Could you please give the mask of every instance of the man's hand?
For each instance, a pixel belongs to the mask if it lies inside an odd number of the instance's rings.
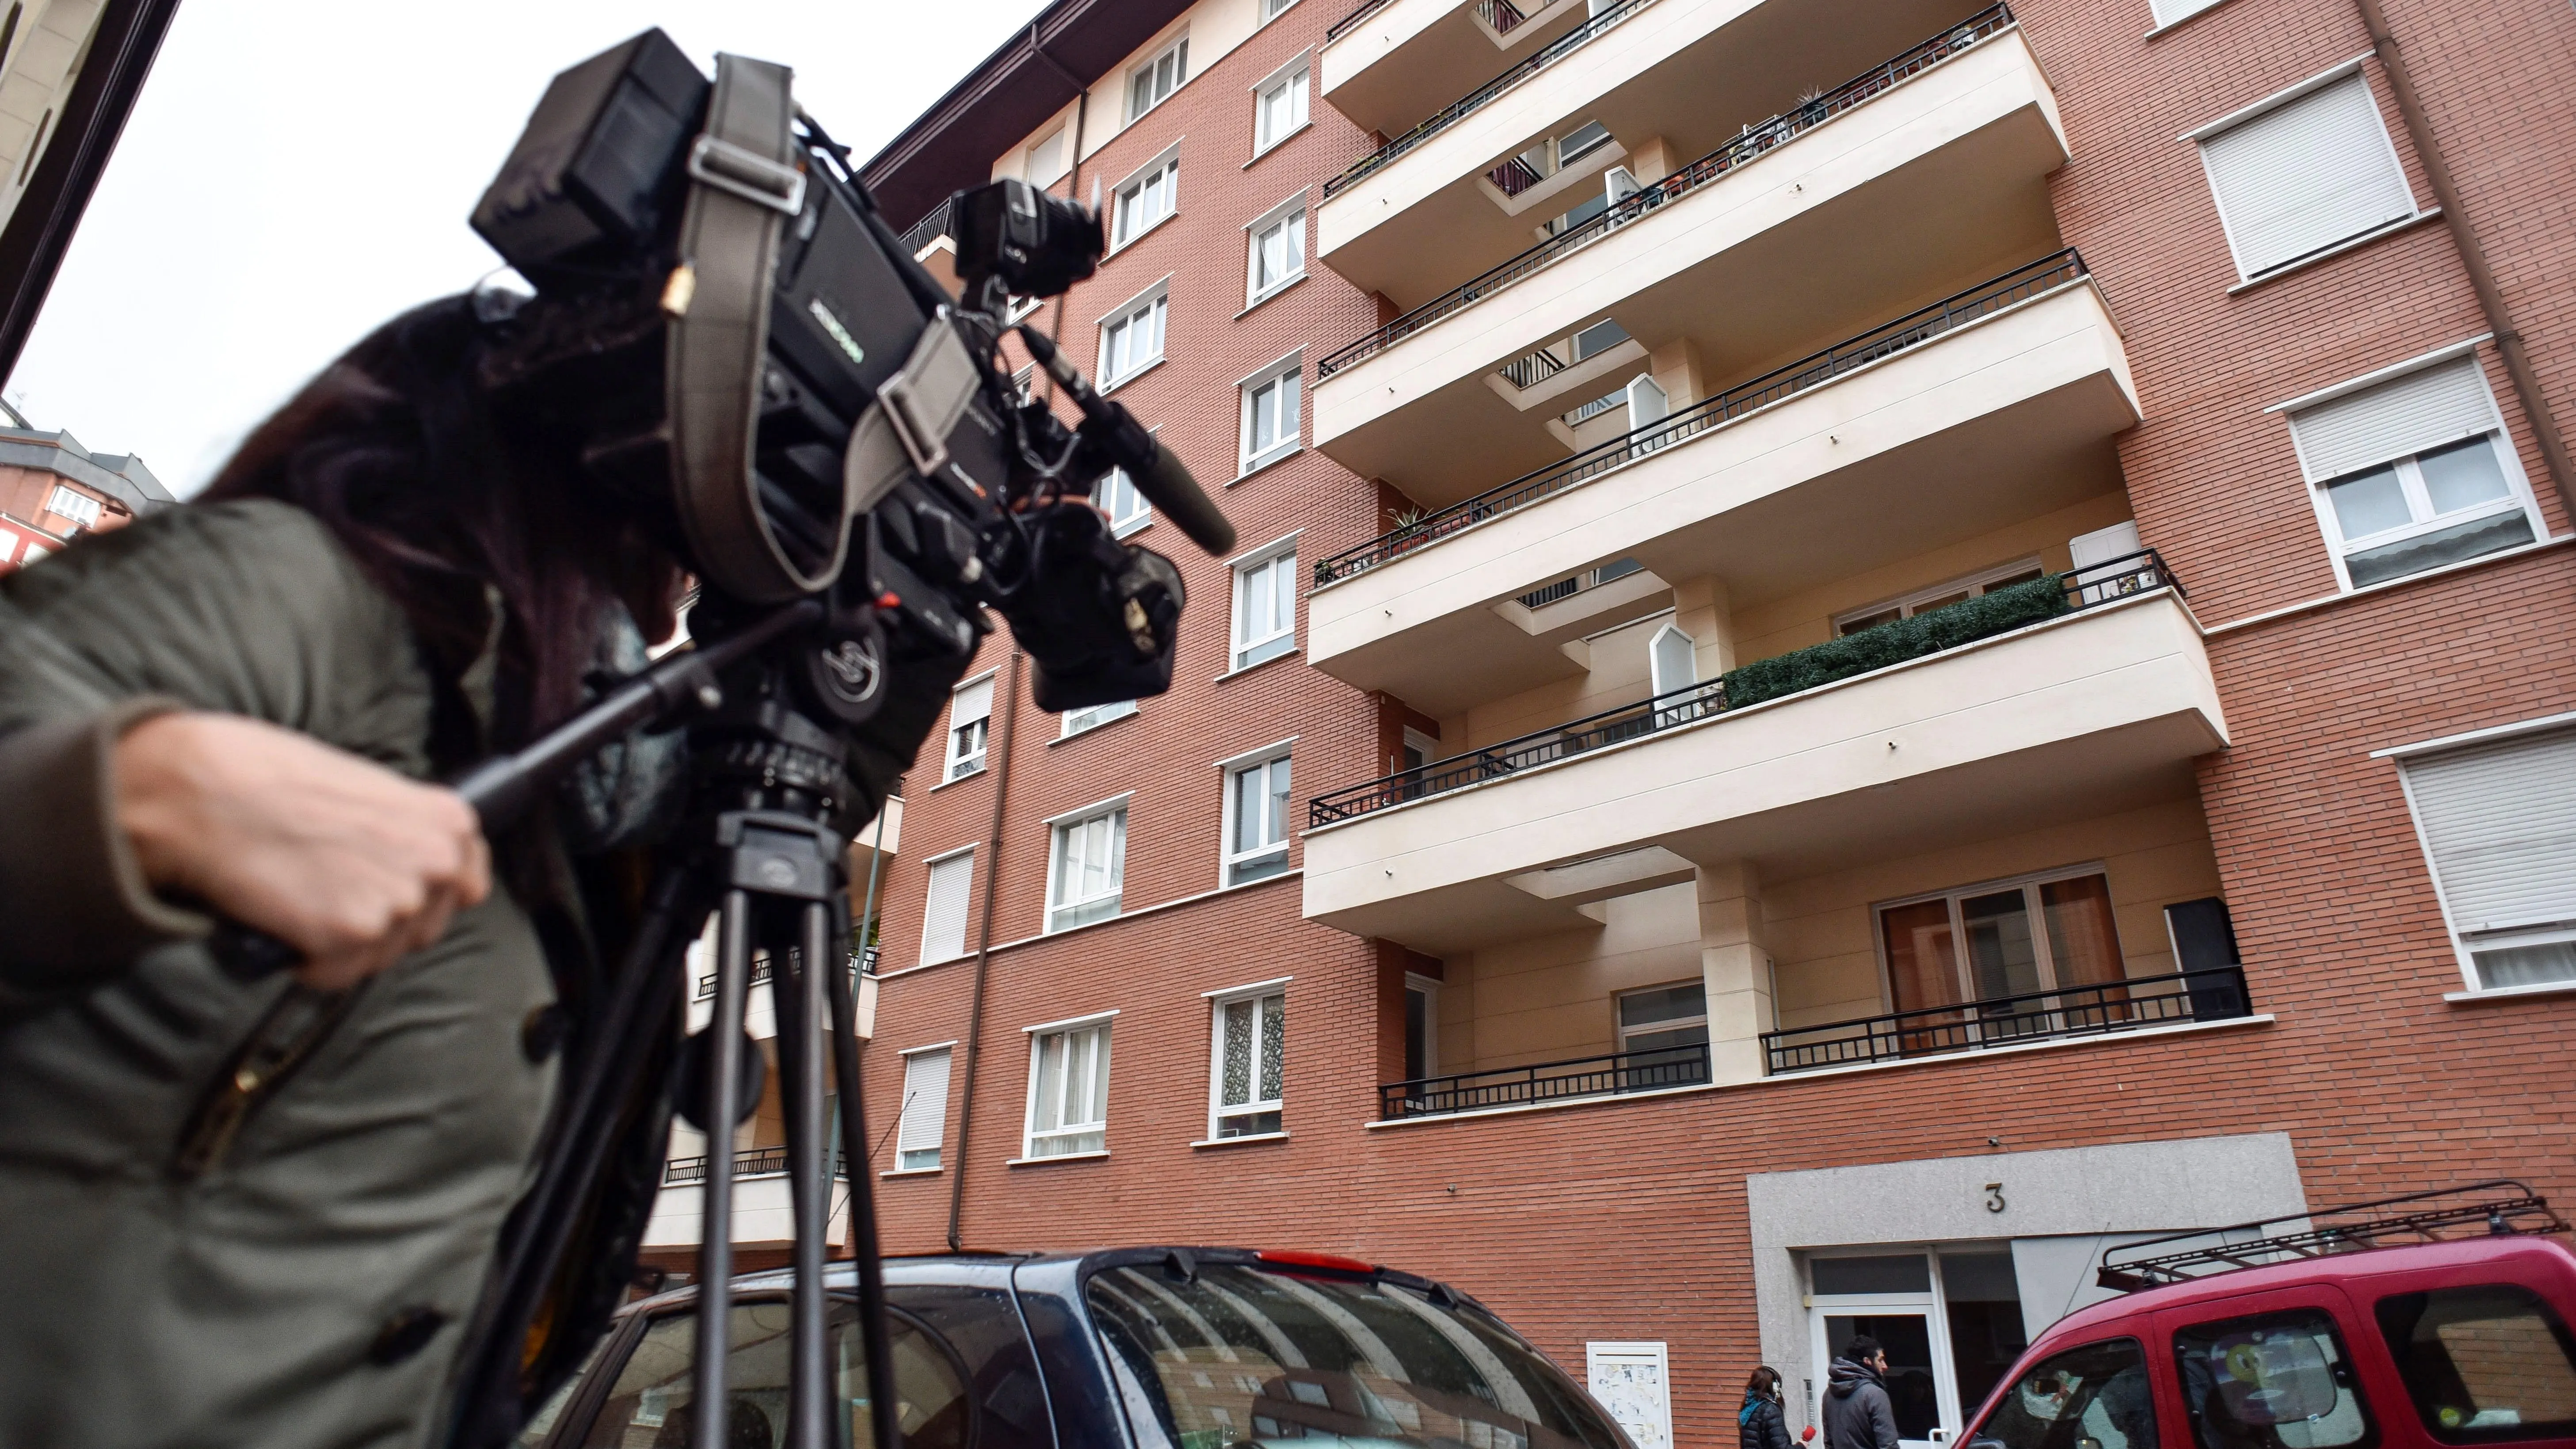
[[[318,990],[346,988],[441,938],[455,911],[479,904],[490,894],[490,856],[475,813],[455,792],[418,782],[284,728],[237,715],[174,712],[129,729],[115,748],[116,814],[152,887],[193,897],[236,922],[275,936],[303,953],[298,978]]]

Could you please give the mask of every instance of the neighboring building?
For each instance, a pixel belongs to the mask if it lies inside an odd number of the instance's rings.
[[[11,426],[0,426],[0,573],[40,559],[83,533],[120,528],[142,514],[177,501],[137,456],[90,454],[67,432],[47,432],[28,427],[11,412]]]
[[[1180,561],[1193,596],[1170,694],[1062,720],[1035,711],[1006,634],[988,643],[916,770],[905,854],[890,871],[868,1098],[895,1135],[872,1161],[891,1251],[1199,1241],[1349,1252],[1459,1283],[1626,1406],[1641,1443],[1722,1441],[1750,1368],[1781,1367],[1804,1425],[1830,1348],[1865,1327],[1895,1350],[1906,1438],[1949,1437],[2027,1336],[2087,1300],[2103,1243],[2503,1173],[2576,1194],[2565,1042],[2576,998],[2576,567],[2562,431],[2576,415],[2568,6],[2383,0],[2396,41],[2375,46],[2354,0],[1560,0],[1528,13],[1506,0],[1062,0],[866,169],[924,258],[942,265],[945,193],[1001,174],[1108,201],[1114,250],[1046,319],[1221,497],[1244,541],[1234,559],[1199,557],[1120,488],[1104,500],[1124,531]]]

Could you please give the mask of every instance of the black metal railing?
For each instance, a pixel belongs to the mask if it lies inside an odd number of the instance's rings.
[[[1316,828],[1459,789],[1716,716],[1729,708],[1724,676],[1629,705],[1310,798],[1309,826]],[[2058,617],[2158,589],[2182,591],[2181,584],[2154,550],[2149,549],[2053,576],[2066,602]],[[1982,631],[1962,631],[1922,659],[2033,623],[2027,615],[2004,615],[2004,621]],[[1884,666],[1861,666],[1788,692],[1768,694],[1753,701],[1764,704]],[[1813,648],[1832,649],[1848,643],[1839,639]],[[1953,608],[1974,608],[1977,600]]]
[[[942,200],[927,214],[901,235],[901,243],[907,255],[917,256],[923,248],[949,231],[951,224],[951,198]]]
[[[2067,249],[1731,388],[1668,416],[1435,512],[1358,547],[1317,561],[1313,580],[1318,588],[1401,557],[1480,523],[1516,511],[1672,445],[1833,380],[1870,363],[1937,338],[1958,327],[2086,277],[2087,268],[2077,251]]]
[[[1636,14],[1654,0],[1626,0],[1598,14],[1402,134],[1390,140],[1324,183],[1321,192],[1327,198],[1374,172],[1490,102],[1521,81],[1546,68]],[[1365,9],[1341,23],[1347,24],[1366,13]]]
[[[1353,10],[1328,28],[1326,38],[1328,43],[1369,15],[1389,4],[1392,0],[1362,0]]]
[[[1769,1073],[1775,1074],[1964,1052],[2043,1041],[2107,1034],[2176,1023],[2238,1019],[2252,1013],[2242,965],[2000,997],[1765,1033],[1761,1037]]]
[[[2016,24],[2008,5],[2000,3],[1828,92],[1754,126],[1713,151],[1445,293],[1410,310],[1318,361],[1319,381],[1543,269],[1674,200],[1721,179],[1799,135],[1869,101],[1898,84]],[[1517,195],[1497,174],[1488,173],[1499,189]]]
[[[1476,0],[1475,9],[1478,16],[1498,35],[1507,34],[1527,21],[1527,15],[1507,0]],[[1545,8],[1546,0],[1537,0],[1538,8]]]
[[[788,1171],[788,1149],[781,1146],[740,1150],[734,1156],[736,1177],[781,1175]],[[666,1163],[664,1185],[677,1185],[702,1182],[706,1179],[709,1158],[701,1155],[669,1159]],[[830,1155],[831,1175],[847,1178],[846,1161],[836,1149]]]
[[[1386,1120],[1533,1104],[1575,1098],[1623,1094],[1703,1084],[1711,1079],[1709,1048],[1704,1043],[1387,1083],[1381,1086],[1381,1118]]]
[[[848,963],[855,976],[872,975],[877,973],[880,947],[868,947],[863,954],[852,953]],[[756,985],[769,981],[771,974],[771,963],[764,959],[754,961],[747,985]],[[699,976],[695,994],[699,999],[713,996],[717,978],[714,972]]]

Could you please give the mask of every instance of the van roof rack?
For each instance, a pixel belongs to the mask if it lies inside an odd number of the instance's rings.
[[[2570,1227],[2541,1197],[2519,1180],[2496,1179],[2227,1226],[2179,1232],[2106,1249],[2096,1279],[2102,1288],[2128,1293],[2236,1270],[2405,1244],[2449,1241],[2475,1236],[2566,1233]]]

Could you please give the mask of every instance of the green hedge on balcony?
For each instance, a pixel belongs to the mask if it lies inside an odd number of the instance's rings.
[[[1746,665],[1724,675],[1723,697],[1728,710],[1745,707],[1939,652],[2071,611],[2061,575],[2051,574],[1841,638]]]

